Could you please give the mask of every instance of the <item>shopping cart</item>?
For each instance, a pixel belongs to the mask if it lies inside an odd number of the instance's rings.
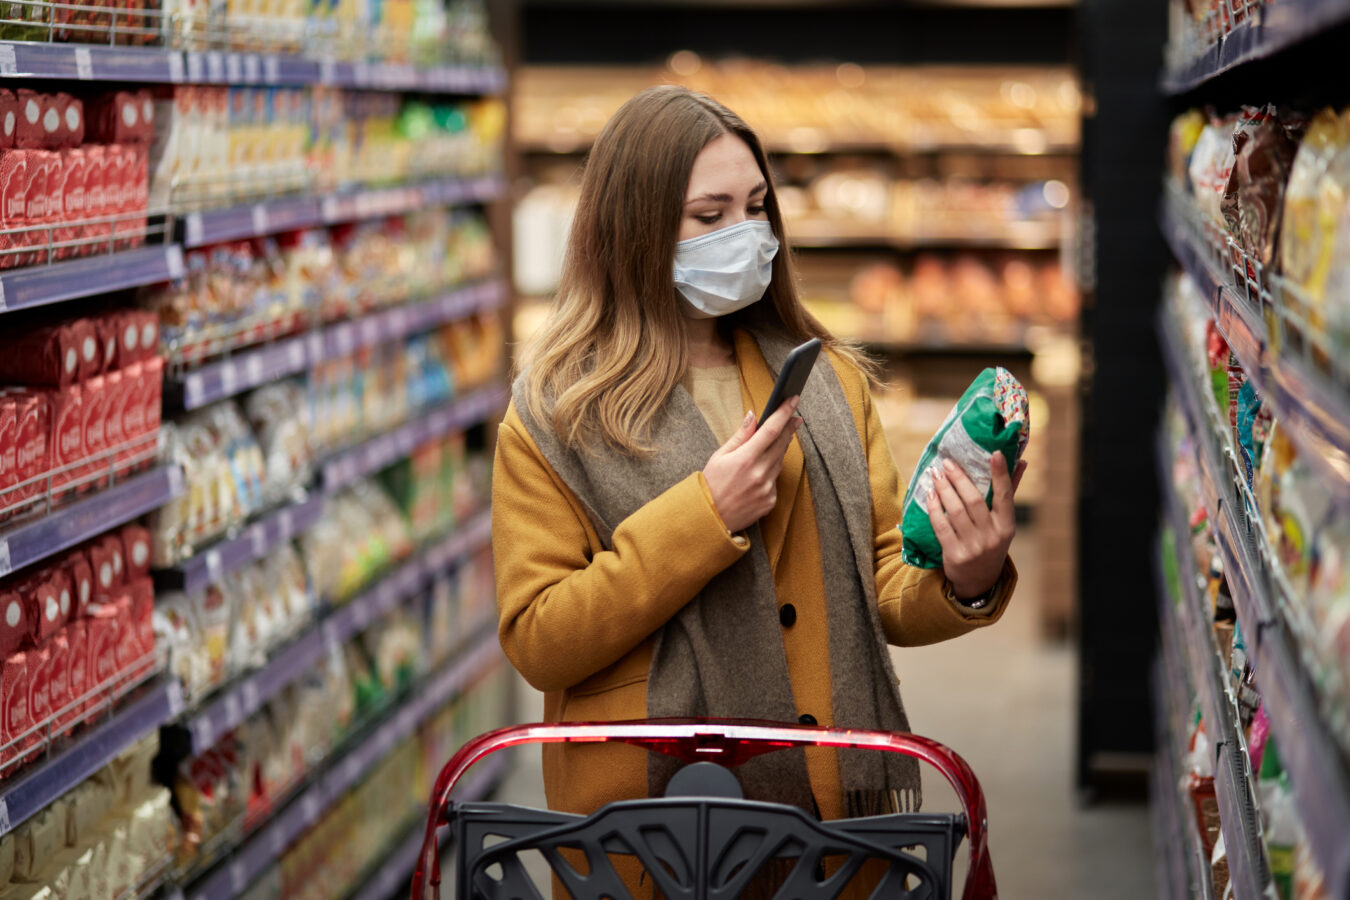
[[[479,736],[462,747],[440,772],[432,794],[425,837],[412,885],[412,900],[440,898],[439,828],[450,826],[458,857],[455,878],[457,900],[543,900],[520,858],[526,851],[539,851],[564,887],[578,900],[626,900],[631,897],[610,860],[612,855],[636,856],[664,897],[709,900],[738,897],[767,865],[782,877],[774,900],[834,900],[866,862],[885,872],[871,897],[910,900],[945,900],[951,896],[952,864],[963,836],[970,843],[970,863],[962,900],[996,900],[997,892],[987,845],[985,800],[973,771],[955,752],[929,739],[903,733],[842,730],[740,720],[659,719],[616,722],[510,726]],[[804,745],[894,752],[914,757],[938,769],[955,791],[965,813],[939,814],[904,813],[821,822],[793,806],[744,800],[731,769],[761,754]],[[492,752],[526,743],[623,742],[672,756],[686,763],[672,778],[664,797],[610,803],[588,817],[494,802],[452,802],[451,790],[468,769]],[[585,854],[581,872],[560,851]]]

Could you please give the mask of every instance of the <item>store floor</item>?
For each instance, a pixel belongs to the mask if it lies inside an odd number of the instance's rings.
[[[915,731],[947,744],[965,757],[983,783],[990,814],[990,844],[1002,900],[1057,900],[1145,898],[1154,895],[1153,858],[1147,808],[1143,805],[1080,805],[1073,785],[1076,655],[1071,644],[1047,644],[1037,636],[1035,600],[1039,575],[1035,528],[1024,526],[1012,550],[1022,575],[1014,605],[997,626],[945,644],[894,651],[909,716]],[[500,795],[502,800],[544,806],[538,752],[522,751]],[[956,809],[954,795],[930,772],[925,775],[925,809]],[[540,696],[522,683],[521,716],[534,721],[541,712]],[[958,861],[962,878],[965,847]]]

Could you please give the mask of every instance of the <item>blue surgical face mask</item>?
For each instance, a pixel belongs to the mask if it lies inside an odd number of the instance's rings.
[[[771,264],[780,246],[767,220],[749,220],[744,222],[677,243],[674,264],[674,279],[677,290],[693,309],[695,318],[717,317],[737,311],[759,300],[771,282]]]

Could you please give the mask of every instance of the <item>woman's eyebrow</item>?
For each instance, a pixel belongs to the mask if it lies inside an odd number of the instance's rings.
[[[730,194],[724,193],[706,193],[704,194],[687,200],[685,205],[703,201],[726,203],[732,202],[733,198]],[[767,183],[762,181],[750,191],[748,196],[753,197],[767,191]]]

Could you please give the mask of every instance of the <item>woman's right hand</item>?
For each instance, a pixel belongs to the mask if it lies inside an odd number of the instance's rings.
[[[800,398],[794,396],[780,406],[760,428],[756,429],[756,416],[749,411],[740,429],[712,455],[703,471],[717,511],[730,532],[738,532],[757,522],[772,510],[777,500],[776,480],[781,470],[785,453],[802,420],[795,415]]]

